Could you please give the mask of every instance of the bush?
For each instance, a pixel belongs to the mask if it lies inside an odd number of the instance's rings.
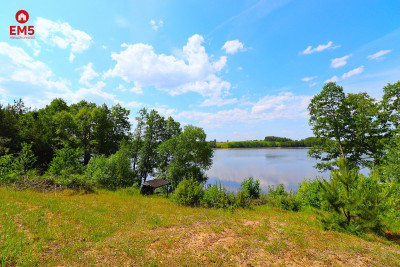
[[[371,231],[379,233],[382,231],[382,216],[385,212],[387,200],[391,189],[378,182],[378,177],[375,171],[371,177],[365,177],[356,170],[349,170],[346,160],[340,159],[337,163],[339,168],[332,171],[329,181],[324,180],[320,182],[322,190],[322,199],[326,202],[328,209],[334,213],[322,220],[326,229],[341,229],[347,231],[351,231],[357,234],[360,232]],[[339,217],[334,219],[331,217]]]
[[[13,167],[13,163],[14,159],[12,154],[8,154],[8,150],[7,148],[4,155],[0,157],[0,183],[3,184],[7,184],[11,183],[15,181],[18,175],[13,173],[14,168]]]
[[[91,181],[98,185],[108,188],[112,188],[113,189],[116,187],[111,170],[109,167],[108,160],[105,156],[96,156],[92,158],[91,159],[86,167],[85,171],[84,176],[87,181]]]
[[[33,152],[32,151],[32,144],[22,143],[22,147],[20,152],[18,154],[13,163],[13,171],[18,173],[21,174],[25,174],[32,168],[35,163],[37,159]]]
[[[204,193],[204,195],[202,203],[205,207],[224,208],[234,208],[236,203],[235,195],[227,190],[224,186],[222,186],[220,182],[219,182],[214,185],[209,187]]]
[[[83,169],[83,165],[79,162],[82,157],[82,151],[79,149],[75,149],[67,145],[67,146],[57,151],[56,154],[50,164],[49,173],[55,175],[59,176],[60,175],[64,176],[73,173],[82,173]]]
[[[260,197],[260,184],[259,180],[254,180],[253,177],[249,177],[249,178],[244,180],[241,184],[240,189],[243,191],[247,193],[250,198],[257,199]]]
[[[235,200],[235,206],[238,207],[247,207],[251,205],[252,199],[249,194],[246,190],[239,190],[236,195]]]
[[[86,179],[84,175],[71,173],[70,175],[66,176],[61,176],[64,178],[60,179],[56,179],[56,182],[68,188],[72,189],[76,191],[80,191],[82,190],[86,193],[90,193],[94,192],[95,184],[93,181],[89,180]]]
[[[119,151],[107,158],[104,156],[97,156],[92,158],[89,163],[86,167],[85,173],[85,177],[88,181],[92,181],[98,185],[105,188],[111,189],[115,189],[121,187],[128,187],[134,185],[137,180],[135,177],[134,172],[131,168],[131,163],[128,148],[122,147]]]
[[[203,188],[202,184],[198,184],[200,183],[194,179],[191,175],[190,178],[185,178],[180,182],[175,190],[173,197],[173,198],[178,204],[183,205],[193,206],[197,206],[200,204],[204,194]]]
[[[125,146],[122,146],[117,152],[109,157],[107,165],[111,173],[111,180],[107,181],[104,185],[112,185],[111,188],[122,187],[129,187],[133,185],[138,180],[135,178],[135,174],[131,167],[132,162],[131,162],[129,149]]]
[[[316,180],[308,179],[310,180],[304,179],[302,183],[299,184],[299,188],[297,189],[297,193],[300,197],[302,199],[302,203],[303,207],[311,207],[319,209],[321,208],[322,199],[321,194],[321,188],[320,183]]]
[[[268,187],[268,194],[269,202],[273,205],[284,210],[295,211],[300,211],[302,206],[302,199],[298,195],[293,192],[289,192],[285,191],[283,184],[279,184],[277,187],[271,186]]]

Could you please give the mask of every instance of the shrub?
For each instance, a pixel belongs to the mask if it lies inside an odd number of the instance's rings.
[[[111,176],[112,181],[107,181],[104,185],[111,184],[113,188],[118,187],[128,187],[133,185],[137,180],[135,178],[135,174],[131,167],[132,162],[131,162],[129,149],[125,146],[123,146],[114,154],[109,157],[107,165],[112,175]]]
[[[13,163],[14,159],[12,154],[8,154],[9,149],[6,149],[4,155],[0,157],[0,180],[1,184],[6,184],[14,182],[16,175],[13,175]]]
[[[56,154],[50,164],[49,170],[49,174],[67,176],[72,173],[82,173],[83,165],[79,162],[82,157],[82,151],[79,149],[75,149],[67,145],[67,146],[57,151]]]
[[[277,187],[271,186],[268,187],[268,194],[269,202],[273,205],[277,207],[285,210],[294,211],[300,211],[302,206],[302,199],[294,192],[289,192],[285,191],[283,184],[279,184]]]
[[[235,195],[227,190],[224,186],[222,186],[220,182],[219,182],[214,185],[209,187],[204,193],[204,195],[202,203],[205,207],[224,208],[231,208],[235,207],[236,202]]]
[[[95,185],[95,181],[87,180],[84,175],[71,173],[70,175],[61,176],[64,178],[60,179],[56,179],[56,182],[68,188],[72,189],[76,191],[80,191],[82,190],[86,193],[90,193],[94,192]]]
[[[96,156],[92,158],[91,159],[86,167],[85,171],[84,176],[87,181],[91,181],[98,185],[108,188],[110,188],[114,189],[116,187],[111,170],[109,167],[108,160],[105,156]]]
[[[35,163],[37,159],[32,151],[32,144],[22,143],[22,147],[20,152],[18,154],[13,163],[13,172],[16,172],[20,174],[26,174],[28,170],[32,168]]]
[[[104,156],[97,156],[92,158],[89,163],[86,167],[85,173],[85,177],[88,181],[92,181],[102,187],[111,189],[115,189],[119,187],[128,187],[134,185],[137,180],[135,177],[134,172],[131,168],[131,163],[128,149],[124,147],[108,158]]]
[[[379,183],[376,172],[370,177],[365,177],[356,170],[349,170],[346,160],[340,159],[337,163],[339,168],[332,171],[329,181],[324,180],[319,182],[322,188],[322,198],[327,203],[327,207],[334,213],[322,220],[326,229],[334,229],[338,228],[347,231],[358,233],[367,231],[382,232],[382,214],[384,214],[385,207],[390,191]],[[331,217],[339,217],[334,219]]]
[[[260,197],[260,184],[259,180],[254,180],[253,177],[249,177],[249,178],[244,180],[241,184],[240,188],[241,190],[246,192],[250,198],[257,199]]]
[[[235,200],[235,206],[240,207],[247,207],[251,205],[252,199],[249,194],[246,190],[239,190],[236,195]]]
[[[320,209],[322,201],[321,196],[321,188],[320,183],[316,180],[308,179],[310,180],[304,179],[302,183],[299,184],[299,188],[297,189],[297,193],[300,197],[302,199],[302,203],[303,207],[312,207]]]
[[[190,176],[189,178],[185,178],[180,182],[175,190],[173,197],[173,198],[178,204],[183,205],[193,206],[197,206],[200,204],[204,194],[203,188],[202,184],[198,184],[200,183],[192,177],[194,176]]]

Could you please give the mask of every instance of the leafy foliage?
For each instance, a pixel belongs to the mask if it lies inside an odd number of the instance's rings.
[[[320,184],[317,179],[309,179],[311,180],[304,179],[302,183],[300,183],[298,188],[296,191],[302,200],[302,203],[303,207],[311,207],[319,209],[322,207],[322,203],[321,188]]]
[[[230,192],[223,186],[222,186],[220,182],[219,182],[211,186],[204,192],[204,196],[202,202],[202,203],[205,207],[222,208],[234,208],[236,203],[235,197],[234,193]]]
[[[164,159],[166,167],[160,169],[161,173],[161,177],[165,177],[171,184],[172,188],[174,188],[178,185],[182,178],[190,174],[200,183],[204,182],[208,179],[203,172],[211,166],[213,152],[206,140],[206,135],[203,129],[190,125],[185,127],[183,132],[161,144],[158,150],[160,157]]]
[[[294,192],[293,191],[289,192],[285,191],[283,184],[279,184],[278,186],[269,186],[268,189],[268,199],[271,204],[275,206],[284,210],[295,211],[300,211],[302,206],[302,199]]]
[[[353,232],[358,233],[369,230],[380,232],[382,228],[382,217],[383,205],[390,192],[383,187],[379,185],[377,177],[373,175],[369,178],[363,176],[356,170],[349,170],[345,159],[340,159],[338,162],[339,169],[332,171],[331,176],[329,181],[323,180],[320,183],[322,190],[322,198],[328,204],[328,208],[336,213],[323,220],[326,228],[343,229],[349,230]]]
[[[76,173],[82,173],[83,167],[80,161],[82,157],[82,153],[80,149],[75,149],[67,145],[67,146],[57,151],[55,156],[50,164],[49,173],[56,175],[68,176],[69,174]]]
[[[356,94],[345,94],[342,87],[332,83],[327,83],[319,94],[313,97],[308,108],[310,115],[310,122],[314,135],[321,140],[321,144],[313,147],[309,152],[312,157],[322,160],[316,167],[323,170],[329,169],[331,170],[336,163],[335,159],[339,157],[346,159],[350,168],[361,167],[372,167],[372,165],[381,165],[380,161],[385,149],[385,144],[395,130],[398,108],[392,104],[398,102],[398,93],[399,83],[385,87],[383,100],[379,102],[364,92]]]
[[[240,187],[241,191],[245,192],[250,198],[256,199],[260,197],[260,193],[261,189],[260,188],[260,184],[259,180],[254,180],[253,177],[248,177],[250,178],[246,179],[242,182]]]
[[[178,204],[190,206],[199,206],[203,198],[204,193],[203,188],[203,184],[199,184],[199,182],[191,176],[188,177],[190,178],[184,178],[178,185],[174,193],[174,199]]]

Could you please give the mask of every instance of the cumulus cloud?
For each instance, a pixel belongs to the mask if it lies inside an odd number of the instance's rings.
[[[244,49],[244,45],[240,41],[236,39],[237,40],[228,41],[225,43],[221,49],[226,50],[224,51],[228,54],[234,54],[238,52],[239,51],[243,51]]]
[[[94,75],[90,70],[92,66],[90,63],[83,67],[85,75],[81,76],[82,82],[86,86],[75,91],[71,91],[71,81],[57,77],[49,66],[42,62],[34,59],[29,55],[22,48],[10,45],[4,42],[0,42],[0,78],[1,88],[0,93],[4,96],[13,98],[14,97],[22,98],[26,105],[35,108],[39,108],[43,107],[55,98],[62,98],[69,102],[75,103],[83,99],[100,104],[105,103],[110,104],[114,104],[118,102],[115,95],[105,92],[104,90],[106,83],[102,81],[92,84],[88,83]]]
[[[2,57],[1,63],[8,67],[3,69],[0,75],[4,75],[5,80],[9,80],[17,82],[29,83],[37,86],[41,86],[47,89],[66,90],[68,87],[69,82],[67,80],[57,79],[56,78],[52,70],[43,62],[35,60],[26,53],[24,49],[16,46],[12,46],[4,42],[0,42],[0,57]]]
[[[374,54],[368,56],[367,58],[370,59],[378,60],[383,59],[383,56],[391,52],[393,50],[382,50],[380,51],[379,51]]]
[[[364,70],[364,66],[360,66],[360,67],[354,69],[348,72],[343,74],[342,77],[342,79],[345,79],[351,77],[355,75],[361,74]]]
[[[218,74],[226,65],[227,60],[226,56],[222,56],[218,59],[212,61],[206,52],[205,47],[201,44],[205,41],[202,36],[195,34],[189,38],[187,43],[180,52],[181,56],[179,58],[173,55],[157,54],[151,45],[140,43],[130,45],[126,44],[121,45],[124,50],[119,53],[112,53],[111,58],[117,62],[114,67],[105,73],[104,78],[111,77],[119,77],[128,82],[133,82],[136,88],[142,88],[152,86],[171,95],[177,95],[189,92],[195,92],[205,97],[210,97],[225,96],[231,87],[230,83],[221,79]]]
[[[176,114],[176,117],[199,121],[199,124],[208,127],[222,127],[222,126],[232,122],[247,123],[255,123],[275,119],[293,119],[306,118],[308,114],[307,108],[312,96],[295,95],[290,92],[284,92],[277,95],[269,95],[265,96],[255,103],[252,103],[249,108],[236,108],[224,110],[221,110],[215,113],[195,111],[183,111]]]
[[[75,57],[75,54],[81,53],[89,48],[92,42],[92,37],[88,34],[82,31],[72,28],[68,23],[56,22],[46,19],[39,17],[36,21],[36,25],[35,32],[38,38],[42,41],[49,45],[56,46],[62,49],[70,48],[70,54],[69,59],[71,63]]]
[[[335,49],[341,47],[337,45],[334,45],[332,41],[330,41],[326,44],[321,44],[316,47],[317,48],[312,48],[312,46],[309,46],[304,50],[302,52],[303,55],[311,54],[317,52],[321,52],[328,49]]]
[[[318,77],[316,76],[313,76],[309,77],[305,77],[301,79],[301,81],[308,82],[309,82],[315,79],[316,78]]]
[[[80,78],[79,83],[84,84],[89,86],[90,85],[90,81],[96,77],[100,76],[99,75],[93,68],[93,63],[91,62],[86,65],[82,67],[83,71]]]
[[[337,82],[351,77],[362,73],[364,70],[364,66],[360,66],[360,67],[354,69],[349,71],[349,72],[344,73],[340,78],[338,76],[334,76],[331,78],[325,81],[325,83],[332,82]]]
[[[345,56],[344,56],[340,58],[336,58],[331,60],[331,67],[334,68],[338,68],[342,66],[345,66],[347,63],[347,59],[352,55],[347,55]]]
[[[158,22],[152,19],[151,21],[150,19],[150,24],[153,30],[157,31],[159,28],[163,26],[164,22],[161,20],[158,21]]]

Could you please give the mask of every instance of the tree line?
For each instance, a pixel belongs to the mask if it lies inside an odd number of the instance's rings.
[[[183,177],[190,174],[199,181],[206,181],[204,171],[212,165],[212,150],[206,140],[206,135],[203,129],[190,125],[182,128],[180,124],[171,117],[166,118],[162,116],[155,110],[140,109],[136,118],[136,126],[133,130],[129,118],[130,111],[117,104],[109,108],[106,104],[98,105],[83,100],[78,103],[69,105],[63,99],[55,99],[45,107],[37,110],[25,107],[24,103],[20,100],[6,106],[0,105],[0,178],[3,183],[15,182],[25,176],[42,177],[54,179],[58,182],[66,185],[87,184],[112,188],[135,185],[139,186],[150,177],[161,177],[170,181],[172,186],[176,186]]]
[[[289,138],[272,136],[266,136],[264,140],[258,140],[240,141],[220,142],[216,142],[216,140],[210,142],[210,145],[214,148],[251,148],[274,147],[297,147],[301,148],[310,147],[317,145],[321,143],[318,138],[314,137],[309,137],[304,139],[298,140],[293,140]]]

